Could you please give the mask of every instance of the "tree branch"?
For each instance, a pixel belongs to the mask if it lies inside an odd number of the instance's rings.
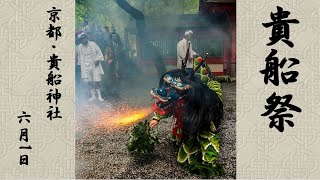
[[[132,6],[125,0],[115,0],[115,1],[119,6],[120,7],[134,18],[137,20],[141,20],[144,19],[144,15],[143,13]]]

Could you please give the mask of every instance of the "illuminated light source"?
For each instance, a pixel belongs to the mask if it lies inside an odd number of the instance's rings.
[[[150,108],[134,108],[136,109],[128,108],[123,108],[125,109],[110,111],[101,111],[99,114],[99,120],[96,125],[101,126],[114,130],[131,125],[135,123],[145,119],[152,111],[152,109]]]
[[[149,109],[144,109],[142,110],[136,110],[130,111],[125,113],[124,116],[119,119],[114,123],[119,126],[124,126],[132,124],[145,118],[151,113],[151,110]]]

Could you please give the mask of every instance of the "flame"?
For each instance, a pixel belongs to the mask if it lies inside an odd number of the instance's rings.
[[[101,112],[98,124],[100,126],[102,126],[113,129],[117,129],[131,125],[144,119],[152,112],[151,108],[138,108],[134,109],[130,108],[124,108],[126,109],[115,111],[105,111]]]
[[[122,116],[124,117],[120,117],[120,119],[114,123],[119,126],[124,126],[132,124],[138,121],[143,119],[149,115],[150,113],[150,109],[145,109],[141,110],[135,110],[127,112]]]
[[[135,105],[123,104],[112,104],[109,106],[103,107],[92,104],[88,104],[90,105],[83,106],[80,110],[78,115],[81,120],[77,121],[76,127],[76,131],[81,131],[89,127],[102,128],[110,132],[118,130],[132,125],[147,118],[152,112],[152,108],[148,107],[143,107]]]

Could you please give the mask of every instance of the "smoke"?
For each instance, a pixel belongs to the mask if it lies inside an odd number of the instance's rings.
[[[211,47],[201,44],[202,41],[209,41],[221,38],[222,39],[228,36],[228,33],[220,30],[221,21],[226,21],[223,16],[210,18],[202,17],[195,14],[194,15],[182,14],[185,12],[196,12],[192,9],[198,9],[198,4],[190,6],[191,10],[187,8],[185,4],[186,0],[126,0],[134,7],[145,14],[146,31],[149,36],[148,40],[158,49],[165,59],[176,60],[176,44],[182,39],[185,30],[191,29],[194,33],[194,37],[192,41],[194,51],[202,55],[206,52],[210,51]],[[150,89],[157,86],[159,79],[152,61],[138,64],[136,57],[137,53],[135,52],[123,64],[118,67],[126,77],[119,80],[110,79],[108,76],[110,70],[104,61],[103,65],[105,73],[102,78],[102,82],[100,83],[103,96],[106,102],[102,103],[101,108],[111,108],[116,109],[125,104],[129,106],[145,108],[150,107],[151,103],[149,94]],[[120,35],[122,43],[125,47],[129,41],[129,46],[137,52],[138,47],[136,41],[136,22],[129,14],[122,9],[112,0],[76,0],[76,6],[84,4],[88,7],[87,13],[89,24],[94,23],[103,27],[108,25],[111,31],[111,26],[115,27],[116,32]],[[81,80],[77,82],[76,92],[77,100],[77,107],[85,107],[88,103],[87,101],[90,97],[88,87]],[[177,67],[174,65],[168,65],[166,69],[170,70]],[[216,34],[213,39],[207,39],[212,34]],[[126,29],[129,35],[127,40],[125,35]],[[141,53],[147,55],[147,50]],[[79,78],[79,72],[76,77]]]

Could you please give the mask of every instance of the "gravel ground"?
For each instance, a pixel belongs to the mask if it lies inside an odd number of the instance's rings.
[[[164,120],[155,128],[158,130],[161,143],[156,145],[154,155],[150,157],[135,158],[129,155],[126,148],[126,144],[128,137],[128,128],[133,125],[121,126],[112,126],[112,122],[104,123],[100,122],[106,122],[117,113],[125,112],[133,108],[142,108],[149,109],[152,102],[149,93],[151,88],[157,86],[157,79],[151,79],[148,83],[144,80],[133,83],[129,85],[126,83],[119,85],[120,89],[117,90],[118,98],[106,97],[107,102],[99,103],[81,103],[82,101],[77,101],[78,105],[76,111],[77,122],[76,123],[76,179],[102,179],[119,178],[131,179],[135,178],[152,179],[169,179],[173,178],[196,179],[201,177],[189,174],[177,163],[176,158],[178,148],[167,138],[171,130],[171,119]],[[222,176],[212,178],[221,179],[236,179],[236,87],[236,82],[231,83],[222,83],[224,98],[224,119],[221,126],[220,135],[220,153],[219,162],[225,164],[225,169],[226,173]]]

